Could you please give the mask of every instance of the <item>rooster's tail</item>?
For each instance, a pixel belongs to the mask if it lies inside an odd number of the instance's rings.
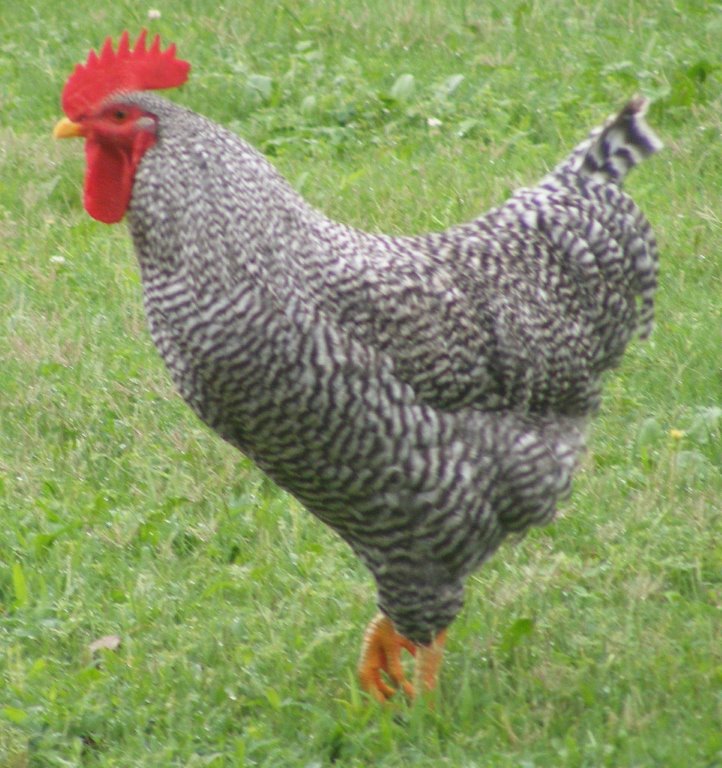
[[[587,139],[578,146],[555,171],[555,175],[565,175],[570,172],[594,178],[599,181],[621,183],[629,171],[647,157],[660,150],[664,145],[647,123],[645,117],[649,102],[645,97],[637,96],[628,102],[620,112],[611,118],[602,126],[592,131]]]

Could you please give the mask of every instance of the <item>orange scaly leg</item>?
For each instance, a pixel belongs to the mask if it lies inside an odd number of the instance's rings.
[[[397,633],[390,618],[379,613],[369,624],[364,635],[358,670],[361,686],[380,702],[385,702],[396,691],[381,678],[381,671],[385,672],[395,685],[402,688],[408,695],[413,696],[414,692],[413,685],[406,679],[401,662],[401,652],[403,648],[415,656],[416,646],[403,636]]]
[[[418,651],[416,657],[414,676],[414,684],[417,690],[423,693],[427,693],[435,690],[438,678],[439,671],[443,658],[443,652],[447,634],[447,630],[442,630],[429,646],[418,646]]]
[[[384,702],[394,694],[397,688],[401,688],[412,699],[418,690],[426,692],[434,690],[442,657],[446,631],[441,632],[430,646],[417,646],[396,631],[391,619],[379,613],[369,624],[365,633],[358,670],[362,687],[379,702]],[[406,650],[417,658],[413,684],[406,679],[401,661],[401,650]],[[386,674],[396,688],[389,685],[382,679],[381,672]]]

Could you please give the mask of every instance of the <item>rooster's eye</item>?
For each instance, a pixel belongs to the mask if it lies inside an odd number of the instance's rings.
[[[121,109],[120,109],[113,111],[113,117],[116,121],[120,122],[125,120],[127,117],[127,112]]]

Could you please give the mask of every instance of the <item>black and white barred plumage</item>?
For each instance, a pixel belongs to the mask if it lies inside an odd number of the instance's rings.
[[[518,191],[508,202],[472,222],[438,234],[409,237],[376,236],[333,222],[304,202],[261,155],[236,136],[208,120],[144,92],[122,97],[157,117],[158,140],[137,169],[128,217],[142,272],[145,303],[152,336],[180,392],[197,414],[348,541],[377,579],[380,607],[410,641],[425,644],[452,621],[462,604],[464,578],[494,552],[506,535],[548,522],[568,487],[583,444],[584,423],[597,407],[601,373],[617,363],[634,331],[650,332],[658,253],[647,221],[619,185],[629,168],[662,146],[644,121],[645,101],[637,99],[590,137],[536,187]]]

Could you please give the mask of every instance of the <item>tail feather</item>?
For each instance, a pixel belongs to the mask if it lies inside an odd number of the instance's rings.
[[[649,102],[645,97],[637,96],[629,101],[620,112],[611,118],[602,126],[591,132],[588,138],[577,147],[556,170],[556,174],[563,175],[571,171],[599,181],[621,183],[631,169],[647,157],[662,149],[663,145],[661,141],[647,123],[645,117]]]

